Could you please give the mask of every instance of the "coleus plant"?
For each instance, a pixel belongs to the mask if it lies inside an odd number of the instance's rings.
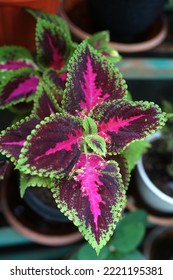
[[[16,106],[20,103],[31,104],[28,109],[32,108],[34,98],[41,78],[44,72],[46,72],[44,75],[48,77],[49,85],[51,82],[53,88],[55,83],[60,92],[65,89],[67,63],[78,44],[74,42],[73,43],[69,29],[65,21],[58,16],[49,14],[35,10],[28,10],[37,20],[35,37],[36,35],[36,54],[32,54],[25,48],[18,46],[4,46],[0,48],[0,76],[1,80],[0,85],[0,109],[9,108],[18,109],[20,113],[22,107]],[[108,44],[109,40],[109,33],[105,31],[94,34],[88,41],[91,45],[113,62],[117,62],[120,58],[119,54]],[[27,108],[25,105],[24,110]]]
[[[36,95],[33,111],[29,116],[1,132],[0,139],[0,152],[10,158],[21,174],[21,189],[23,194],[26,187],[39,185],[50,188],[58,207],[79,229],[85,238],[98,253],[111,237],[126,205],[126,193],[130,177],[128,165],[123,153],[130,144],[145,138],[159,129],[165,124],[166,116],[157,105],[151,102],[135,101],[127,101],[127,86],[125,81],[117,68],[86,41],[84,41],[77,47],[67,65],[67,75],[65,87],[61,100],[58,96],[59,91],[49,85],[48,78],[40,82]]]

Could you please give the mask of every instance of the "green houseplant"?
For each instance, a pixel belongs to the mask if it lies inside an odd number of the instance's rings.
[[[0,152],[13,162],[15,169],[19,170],[21,179],[20,189],[22,196],[28,186],[34,186],[46,187],[51,190],[58,208],[75,224],[86,239],[98,253],[111,237],[126,205],[126,192],[130,177],[128,164],[123,154],[124,150],[132,143],[145,138],[163,126],[167,118],[158,106],[153,103],[140,101],[136,102],[129,101],[127,93],[127,86],[120,72],[110,60],[115,58],[102,55],[106,53],[101,47],[101,53],[85,39],[80,45],[72,44],[73,49],[65,44],[61,37],[56,34],[57,19],[39,13],[38,25],[39,31],[37,38],[37,44],[39,61],[45,69],[40,77],[34,95],[30,82],[25,84],[24,88],[32,95],[33,108],[31,114],[1,132],[0,139]],[[4,83],[2,92],[8,100],[21,96],[21,86],[9,87],[12,91],[6,95],[6,83]],[[17,68],[15,75],[27,72],[34,71],[24,67],[23,71]],[[2,65],[16,65],[16,60],[9,60]],[[69,32],[63,23],[64,33],[69,40]],[[100,48],[100,39],[97,43],[93,40],[92,42],[96,48]],[[21,60],[19,59],[16,66],[21,65]],[[60,69],[54,69],[58,62]]]
[[[168,114],[169,118],[164,127],[160,131],[150,137],[150,148],[140,159],[137,165],[137,177],[138,187],[142,197],[146,202],[151,207],[161,212],[173,213],[173,189],[172,185],[173,179],[173,165],[172,161],[173,145],[173,117],[172,119],[173,105],[169,102],[164,100],[163,105],[164,111]]]

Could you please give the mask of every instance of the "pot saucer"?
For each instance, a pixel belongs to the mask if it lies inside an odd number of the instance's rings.
[[[19,189],[16,184],[14,172],[10,172],[13,170],[8,170],[8,173],[2,184],[2,210],[5,217],[11,226],[13,227],[20,233],[37,243],[47,245],[66,245],[74,243],[84,239],[76,227],[71,223],[66,223],[51,221],[46,220],[35,212],[26,204],[24,200],[20,198]]]

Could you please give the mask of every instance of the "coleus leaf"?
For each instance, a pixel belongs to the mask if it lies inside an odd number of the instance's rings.
[[[31,176],[30,174],[26,174],[20,173],[20,193],[21,197],[23,197],[25,193],[25,190],[29,187],[43,187],[50,188],[52,187],[52,183],[50,178],[47,178],[39,176]]]
[[[4,46],[0,47],[0,70],[15,70],[23,68],[32,68],[37,69],[37,68],[33,60],[33,58],[30,52],[26,49],[22,47],[18,46]]]
[[[0,135],[0,152],[7,157],[11,159],[11,161],[17,163],[22,147],[23,147],[27,137],[39,122],[39,120],[35,118],[35,117],[31,115],[30,117],[25,117],[27,118],[23,119],[14,125],[13,125],[5,130],[2,131]]]
[[[129,102],[125,100],[118,100],[120,101],[109,102],[105,102],[95,107],[89,116],[92,118],[98,123],[98,134],[106,140],[107,146],[107,151],[114,154],[122,152],[131,142],[145,138],[159,129],[165,124],[166,120],[166,114],[163,113],[159,107],[151,102]]]
[[[106,155],[105,159],[107,160],[105,161],[114,161],[118,164],[120,171],[120,173],[122,177],[122,181],[125,188],[125,190],[127,190],[129,185],[130,179],[131,173],[130,175],[130,170],[127,159],[122,154],[118,154],[116,155]]]
[[[52,23],[56,26],[62,27],[61,28],[68,37],[71,38],[71,34],[67,24],[65,20],[64,20],[60,17],[59,16],[48,13],[43,12],[43,11],[32,9],[26,9],[26,11],[30,13],[37,21],[39,17],[40,18]]]
[[[109,31],[102,31],[94,34],[88,39],[88,43],[90,44],[96,49],[110,60],[113,62],[111,63],[116,63],[121,60],[121,57],[119,53],[110,45],[109,46],[110,39],[110,35]]]
[[[52,88],[54,92],[59,92],[64,90],[65,88],[66,81],[67,77],[67,72],[65,71],[66,72],[57,71],[53,69],[49,69],[45,71],[44,70],[43,78],[48,85]]]
[[[35,93],[37,89],[37,87],[39,83],[40,78],[38,72],[31,69],[28,69],[24,68],[26,69],[21,69],[14,71],[10,72],[7,76],[5,76],[0,85],[0,108],[6,108],[10,106],[24,101],[28,102],[32,100]]]
[[[87,116],[86,115],[83,121],[83,127],[86,135],[93,134],[97,134],[97,126],[94,120],[91,118]]]
[[[35,99],[34,106],[32,113],[39,117],[40,120],[42,120],[46,117],[49,116],[54,113],[54,114],[60,111],[60,109],[56,100],[48,86],[48,85],[45,84],[43,80],[39,83],[39,84]]]
[[[101,103],[106,100],[110,100],[123,98],[126,93],[126,85],[120,73],[113,64],[108,61],[89,45],[84,41],[79,46],[70,60],[68,64],[68,70],[66,88],[63,103],[64,107],[66,111],[73,115],[87,115],[94,106]]]
[[[102,137],[98,135],[94,135],[90,134],[91,135],[86,135],[84,138],[85,141],[92,150],[97,154],[105,156],[106,154],[106,143],[104,139],[103,137],[102,139]]]
[[[52,68],[57,70],[61,70],[65,67],[67,62],[73,51],[73,43],[69,38],[64,32],[64,31],[61,27],[43,19],[39,18],[37,22],[36,29],[36,41],[37,57],[37,61],[39,65],[42,69]]]
[[[64,214],[78,226],[80,231],[86,239],[96,251],[98,254],[102,247],[106,244],[115,229],[117,221],[120,219],[121,213],[125,205],[125,194],[124,187],[122,183],[122,180],[117,163],[113,161],[107,162],[100,156],[93,154],[88,155],[82,154],[72,170],[69,176],[55,182],[55,186],[52,190],[57,205]]]
[[[82,139],[82,134],[83,134],[81,121],[79,118],[75,118],[67,114],[63,115],[59,114],[53,114],[49,117],[47,117],[42,121],[36,127],[27,138],[27,142],[25,143],[20,156],[17,167],[18,169],[27,174],[43,176],[47,177],[48,176],[52,178],[56,176],[63,175],[69,172],[77,161],[80,155],[79,143]]]

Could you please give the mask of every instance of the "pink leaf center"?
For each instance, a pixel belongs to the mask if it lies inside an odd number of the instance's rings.
[[[9,102],[14,99],[17,98],[19,98],[21,96],[27,95],[27,94],[35,92],[35,91],[37,87],[39,82],[39,78],[33,75],[30,76],[30,77],[23,82],[18,85],[18,87],[14,90],[12,92],[5,101],[5,102]]]
[[[109,95],[108,93],[104,94],[105,95],[101,97],[102,93],[102,89],[101,87],[97,87],[97,81],[96,81],[98,73],[94,73],[90,57],[88,55],[87,60],[87,65],[86,63],[87,68],[83,75],[85,83],[83,84],[81,81],[81,87],[85,94],[85,101],[86,102],[82,101],[80,103],[81,108],[86,109],[86,113],[90,113],[88,112],[97,104],[99,104],[109,97]]]
[[[140,115],[131,117],[128,119],[124,119],[124,121],[122,117],[117,117],[116,121],[114,118],[110,118],[108,122],[107,123],[103,122],[100,124],[98,129],[99,131],[99,135],[101,136],[108,141],[109,139],[109,135],[108,137],[107,132],[113,132],[118,133],[120,128],[123,128],[129,126],[131,122],[135,121],[135,120],[139,119],[145,115],[142,114]]]
[[[76,168],[80,168],[80,172],[76,177],[76,181],[81,181],[81,187],[82,195],[83,197],[87,196],[90,204],[90,209],[94,217],[94,221],[96,229],[97,232],[98,230],[98,218],[101,214],[100,205],[100,203],[106,204],[105,203],[102,199],[101,195],[99,193],[99,187],[103,187],[103,183],[99,180],[102,175],[101,171],[100,171],[103,167],[103,163],[101,158],[97,156],[94,155],[86,157],[85,155],[82,155],[78,162],[76,166]]]

